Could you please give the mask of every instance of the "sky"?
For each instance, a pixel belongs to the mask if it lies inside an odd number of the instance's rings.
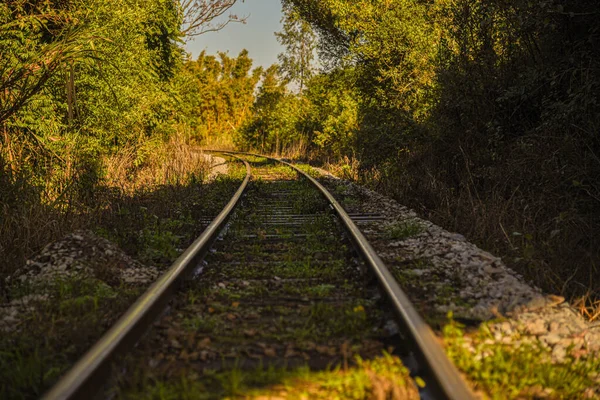
[[[239,0],[231,9],[229,13],[239,16],[248,16],[246,24],[236,23],[229,24],[222,31],[205,33],[186,43],[185,50],[192,54],[192,58],[196,59],[200,52],[204,50],[209,54],[215,54],[219,51],[228,51],[230,57],[236,57],[244,47],[249,51],[249,55],[254,61],[253,67],[262,66],[266,68],[277,62],[277,55],[283,50],[277,41],[274,32],[282,30],[280,21],[282,16],[280,0]]]

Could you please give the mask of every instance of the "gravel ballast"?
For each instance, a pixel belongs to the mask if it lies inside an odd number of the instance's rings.
[[[524,281],[522,277],[503,263],[501,259],[468,242],[462,235],[449,232],[434,224],[417,216],[415,212],[387,197],[346,180],[339,179],[322,170],[316,170],[322,174],[321,180],[350,213],[375,214],[382,216],[381,220],[359,223],[360,228],[395,276],[417,308],[434,327],[447,319],[448,312],[469,326],[476,326],[487,321],[496,342],[518,346],[524,343],[533,343],[551,351],[553,362],[563,362],[568,353],[575,356],[594,355],[600,351],[600,322],[589,322],[562,297],[545,293]]]

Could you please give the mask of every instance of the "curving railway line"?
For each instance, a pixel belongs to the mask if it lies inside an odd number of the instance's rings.
[[[368,360],[386,351],[398,355],[410,366],[411,374],[426,383],[420,392],[422,398],[445,399],[468,399],[474,397],[458,372],[447,358],[434,334],[415,310],[386,267],[357,227],[356,222],[377,220],[377,214],[348,215],[328,191],[314,179],[294,166],[279,160],[247,154],[222,153],[245,163],[247,175],[232,199],[201,235],[172,266],[43,398],[48,399],[89,398],[92,393],[130,398],[143,394],[149,381],[165,383],[191,379],[201,383],[196,389],[219,392],[220,388],[214,377],[218,373],[269,367],[291,369],[303,367],[318,370],[338,365],[347,366],[357,355]]]

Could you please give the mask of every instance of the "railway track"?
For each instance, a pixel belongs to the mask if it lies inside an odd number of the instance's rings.
[[[392,277],[354,223],[377,220],[378,215],[347,215],[329,193],[313,179],[291,166],[276,160],[249,155],[240,155],[246,164],[248,175],[228,205],[202,235],[92,349],[45,395],[45,399],[88,398],[91,392],[126,398],[155,398],[166,392],[175,397],[184,392],[191,399],[208,393],[218,397],[237,393],[240,376],[250,371],[261,378],[247,383],[257,385],[297,370],[321,370],[337,366],[348,368],[358,357],[369,360],[389,352],[411,361],[411,373],[421,382],[423,398],[470,399],[472,395],[454,367],[446,357],[432,332],[417,314]],[[407,382],[405,397],[409,399],[412,382]],[[129,354],[126,360],[113,364],[125,354]]]

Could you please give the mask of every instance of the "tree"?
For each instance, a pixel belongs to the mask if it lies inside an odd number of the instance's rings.
[[[359,103],[361,96],[355,85],[356,73],[354,69],[348,68],[319,74],[312,78],[308,83],[305,96],[309,105],[307,112],[303,113],[301,124],[303,129],[306,133],[311,144],[318,149],[320,153],[340,159],[344,156],[353,154],[355,148],[356,134],[359,127],[358,121]]]
[[[279,65],[273,65],[264,72],[262,84],[258,91],[252,110],[252,117],[243,126],[237,139],[239,145],[245,148],[259,148],[263,152],[274,152],[278,154],[283,150],[301,141],[301,132],[297,129],[301,107],[303,103],[303,98],[286,92],[286,82],[279,78]]]
[[[203,51],[196,61],[188,61],[185,67],[189,79],[181,85],[185,103],[189,108],[189,122],[195,131],[195,135],[199,140],[230,142],[231,136],[246,119],[250,112],[254,99],[254,91],[262,73],[262,67],[252,69],[252,60],[249,56],[247,50],[242,50],[237,58],[230,58],[227,53],[219,52],[218,56],[208,55]]]
[[[246,18],[231,14],[223,21],[215,23],[213,21],[222,16],[235,4],[237,0],[182,0],[180,4],[180,11],[183,22],[182,33],[188,37],[194,37],[209,32],[219,31],[232,22],[238,22],[245,23]]]
[[[62,66],[90,54],[84,50],[82,44],[91,39],[89,33],[83,32],[78,25],[68,23],[68,16],[65,10],[51,8],[40,4],[34,7],[28,7],[18,2],[10,2],[0,5],[0,47],[2,51],[0,58],[0,125],[27,105],[44,87],[51,78],[57,74]]]
[[[283,8],[284,16],[282,19],[283,25],[283,31],[276,33],[277,40],[286,48],[285,52],[278,55],[280,66],[280,71],[284,79],[290,82],[298,84],[300,94],[302,94],[307,81],[313,76],[313,63],[316,46],[316,36],[309,23],[302,19],[300,15],[293,6],[284,4]]]

